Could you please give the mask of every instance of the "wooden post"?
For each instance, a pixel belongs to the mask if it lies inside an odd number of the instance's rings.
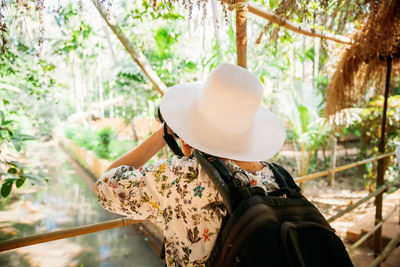
[[[397,162],[399,170],[400,168],[400,145],[399,145],[396,151],[396,157],[395,155]],[[399,225],[400,223],[400,208],[399,210]],[[400,175],[400,170],[399,173]]]
[[[387,102],[388,98],[390,81],[392,62],[392,58],[388,56],[387,61],[387,68],[385,88],[384,97],[384,104],[382,114],[382,118],[381,133],[379,147],[379,152],[383,154],[385,151],[385,132],[386,124]],[[375,197],[375,202],[376,209],[375,220],[375,225],[379,223],[382,219],[382,202],[383,192]],[[380,253],[382,249],[381,238],[382,230],[382,226],[375,232],[374,239],[374,256],[377,257]],[[385,173],[384,165],[385,159],[380,159],[378,162],[377,175],[376,188],[380,187],[384,182],[384,171]]]
[[[236,11],[236,36],[237,58],[237,65],[241,66],[242,67],[247,68],[247,0],[237,0],[235,5]]]
[[[330,169],[332,169],[336,168],[336,155],[337,145],[337,141],[336,137],[333,137],[332,140],[333,141],[331,155],[330,165]],[[329,182],[329,186],[333,186],[333,185],[335,181],[335,173],[331,173],[330,176]]]

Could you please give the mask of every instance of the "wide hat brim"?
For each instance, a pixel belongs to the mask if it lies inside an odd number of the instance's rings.
[[[257,161],[266,160],[274,156],[281,148],[285,140],[285,128],[282,121],[274,114],[261,106],[254,117],[252,127],[245,132],[239,133],[232,133],[229,128],[222,130],[214,127],[201,116],[196,101],[199,90],[204,86],[200,83],[187,83],[174,86],[168,89],[160,102],[160,110],[163,117],[168,126],[183,140],[191,146],[199,150],[215,156],[236,160],[245,161]]]

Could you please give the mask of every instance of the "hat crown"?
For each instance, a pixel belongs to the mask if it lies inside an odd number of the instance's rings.
[[[197,99],[197,108],[203,119],[215,127],[222,130],[227,130],[233,133],[241,133],[249,130],[253,124],[253,120],[262,102],[263,92],[263,86],[257,77],[244,68],[231,64],[224,63],[218,66],[208,77],[203,88],[199,92]]]
[[[214,156],[244,161],[256,161],[265,160],[276,154],[283,145],[285,138],[285,129],[281,120],[275,115],[261,106],[263,95],[263,87],[260,81],[246,69],[230,64],[221,64],[208,77],[205,83],[188,83],[176,85],[168,90],[163,97],[160,106],[160,111],[165,121],[180,138],[193,147]]]

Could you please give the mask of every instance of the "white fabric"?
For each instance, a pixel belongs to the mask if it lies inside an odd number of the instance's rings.
[[[285,138],[285,129],[283,123],[278,117],[261,106],[263,95],[263,84],[252,74],[248,70],[232,64],[220,64],[209,76],[204,84],[196,83],[189,83],[177,85],[169,89],[163,97],[160,106],[161,114],[168,125],[180,138],[193,147],[215,156],[244,161],[256,161],[265,160],[275,155],[283,145]]]

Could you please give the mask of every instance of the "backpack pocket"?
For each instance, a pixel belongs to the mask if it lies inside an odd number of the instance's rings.
[[[332,267],[340,266],[343,267],[353,266],[353,265],[343,244],[339,237],[330,229],[317,223],[311,222],[304,222],[299,224],[295,224],[291,222],[284,222],[281,227],[281,237],[284,250],[290,266],[315,267],[325,266]]]

